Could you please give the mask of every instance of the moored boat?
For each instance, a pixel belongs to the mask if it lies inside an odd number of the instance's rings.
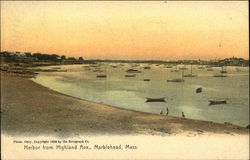
[[[141,71],[134,69],[129,69],[125,72],[132,73],[141,73]]]
[[[166,81],[168,82],[184,82],[184,79],[170,79],[168,80]]]
[[[165,97],[157,98],[147,98],[146,96],[146,102],[166,102],[165,99]]]
[[[136,77],[136,75],[134,74],[132,75],[125,75],[125,77]]]
[[[226,99],[220,99],[218,100],[209,100],[209,105],[223,104],[227,104],[227,103]]]

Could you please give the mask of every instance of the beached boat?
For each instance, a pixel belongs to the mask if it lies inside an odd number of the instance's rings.
[[[141,73],[141,71],[134,69],[129,69],[125,72],[132,73]]]
[[[146,102],[166,102],[165,99],[165,97],[157,98],[147,98],[146,96]]]
[[[209,100],[209,105],[223,104],[227,104],[227,103],[226,99],[220,99],[218,100]]]
[[[150,81],[150,79],[144,79],[144,81]]]

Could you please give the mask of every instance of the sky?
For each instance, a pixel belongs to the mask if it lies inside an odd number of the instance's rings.
[[[126,1],[76,1],[72,2],[68,1],[1,1],[1,51],[8,51],[35,52],[64,55],[78,57],[82,56],[86,59],[109,59],[162,60],[207,59],[220,59],[234,56],[249,59],[248,18],[248,1],[242,1],[165,1],[134,1],[130,2]]]

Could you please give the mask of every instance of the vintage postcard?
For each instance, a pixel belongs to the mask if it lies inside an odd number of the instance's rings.
[[[248,1],[1,1],[1,148],[1,159],[107,159],[249,159],[249,27]]]

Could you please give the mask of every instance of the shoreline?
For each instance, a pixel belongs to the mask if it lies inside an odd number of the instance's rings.
[[[53,135],[65,137],[65,136],[88,135],[156,135],[160,135],[164,136],[169,135],[183,135],[187,136],[192,135],[236,135],[249,135],[249,129],[241,126],[212,122],[208,121],[182,118],[171,116],[160,115],[121,108],[104,104],[92,102],[58,92],[38,84],[31,80],[19,77],[11,76],[5,73],[1,72],[1,93],[5,93],[1,95],[2,100],[1,111],[2,133],[9,135]]]

